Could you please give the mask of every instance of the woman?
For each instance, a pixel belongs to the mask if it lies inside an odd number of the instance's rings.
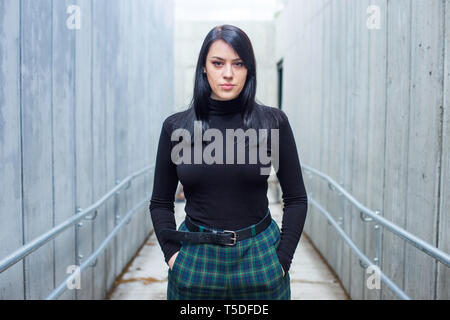
[[[169,267],[167,299],[290,299],[290,280],[288,271],[302,232],[307,212],[307,197],[293,133],[286,114],[279,109],[258,104],[255,100],[256,86],[256,65],[252,45],[246,34],[239,28],[229,25],[222,25],[212,29],[205,38],[198,58],[193,97],[189,109],[166,117],[162,127],[156,159],[153,192],[149,208],[157,238]],[[274,167],[283,193],[284,206],[281,233],[268,208],[267,186],[271,163]],[[174,214],[174,196],[179,180],[182,184],[186,201],[186,218],[177,230]],[[251,161],[250,151],[258,148],[260,158],[271,160],[270,164]],[[254,136],[250,133],[261,133],[254,144]],[[235,153],[236,139],[238,152]],[[243,131],[249,134],[242,137]]]

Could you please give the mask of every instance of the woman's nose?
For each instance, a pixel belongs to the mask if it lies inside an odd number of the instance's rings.
[[[232,67],[231,65],[225,65],[224,72],[223,76],[229,78],[233,76],[233,72]]]

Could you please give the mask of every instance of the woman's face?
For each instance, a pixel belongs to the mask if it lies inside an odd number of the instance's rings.
[[[206,59],[206,63],[203,71],[206,73],[209,84],[212,90],[211,97],[216,100],[228,100],[236,98],[240,93],[244,87],[247,75],[247,70],[242,61],[231,46],[222,40],[217,40],[211,45]]]

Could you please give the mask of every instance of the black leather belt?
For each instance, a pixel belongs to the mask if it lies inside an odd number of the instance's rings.
[[[161,230],[161,235],[165,238],[174,241],[181,241],[199,243],[206,243],[219,244],[229,246],[234,246],[236,242],[242,240],[255,236],[266,229],[271,223],[272,219],[269,208],[265,217],[256,224],[243,229],[234,231],[228,230],[216,230],[197,225],[191,221],[189,217],[186,217],[185,222],[186,227],[188,228],[190,232],[179,231],[167,229]]]

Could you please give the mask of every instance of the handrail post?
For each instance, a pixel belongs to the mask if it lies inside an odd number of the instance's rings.
[[[374,228],[376,231],[376,256],[374,259],[375,264],[379,267],[382,265],[380,265],[381,261],[381,235],[382,229],[379,224],[380,223],[376,223],[374,227]],[[381,215],[381,211],[380,210],[376,210],[375,213],[377,215]]]
[[[378,266],[380,266],[379,262],[381,255],[381,228],[378,222],[374,226],[374,227],[376,234],[376,247],[375,256],[373,259],[374,263]],[[375,221],[374,219],[369,217],[365,217],[364,212],[360,210],[360,217],[363,222],[371,222]],[[380,210],[373,211],[376,215],[380,215]]]
[[[118,222],[119,222],[121,217],[119,213],[114,213],[114,226],[117,226]],[[118,179],[115,181],[116,185],[122,182]],[[116,196],[120,194],[120,189],[116,192]],[[116,198],[117,200],[117,197]]]
[[[338,224],[344,227],[345,217],[345,199],[340,191],[337,191],[338,195],[340,199],[340,205],[341,209],[340,211],[340,215],[338,219]],[[342,187],[344,186],[344,182],[339,182],[340,186]]]
[[[80,266],[81,264],[81,260],[83,257],[83,256],[80,252],[80,228],[82,227],[83,223],[81,220],[80,222],[76,223],[75,228],[75,239],[76,237],[75,245],[75,249],[76,265]],[[77,207],[76,210],[76,214],[78,214],[82,212],[84,210],[80,207]]]

